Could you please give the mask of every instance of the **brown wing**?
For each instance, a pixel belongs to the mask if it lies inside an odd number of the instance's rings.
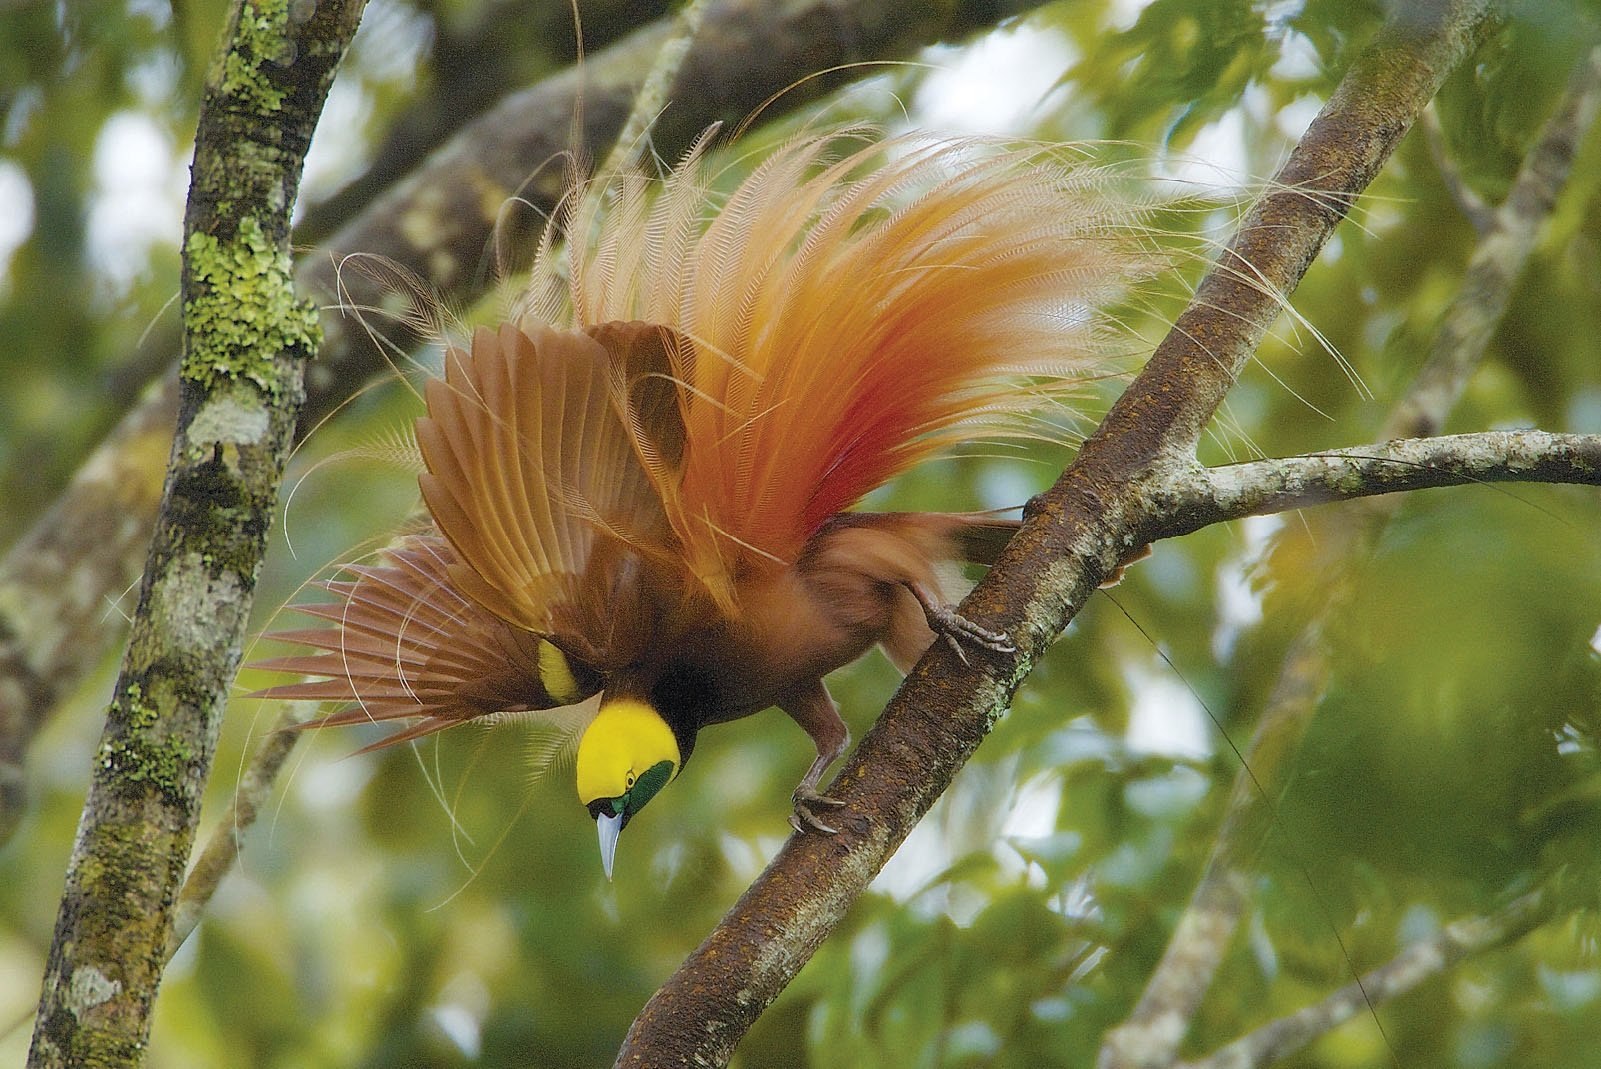
[[[381,565],[347,567],[348,578],[321,584],[336,598],[329,602],[297,605],[292,610],[327,622],[325,626],[274,632],[268,638],[309,647],[319,652],[274,658],[253,665],[264,670],[324,677],[313,681],[277,685],[254,693],[254,697],[350,702],[350,707],[299,727],[411,720],[416,721],[366,750],[417,738],[464,721],[499,712],[553,708],[578,702],[600,689],[600,675],[565,654],[549,640],[508,624],[462,594],[451,579],[458,563],[449,544],[436,535],[409,536],[385,554]]]
[[[445,377],[427,388],[428,416],[417,423],[417,438],[427,470],[419,479],[426,505],[459,560],[448,571],[457,589],[495,615],[526,631],[561,636],[562,643],[603,670],[627,661],[648,638],[649,620],[616,611],[616,601],[635,602],[649,562],[676,559],[656,485],[671,477],[683,451],[683,433],[666,332],[643,324],[607,324],[591,334],[503,324],[497,331],[478,330],[469,352],[449,351]]]

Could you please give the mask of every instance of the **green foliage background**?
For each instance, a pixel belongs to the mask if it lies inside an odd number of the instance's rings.
[[[1356,602],[1330,626],[1337,670],[1271,826],[1256,836],[1255,905],[1185,1048],[1198,1054],[1318,997],[1455,917],[1487,910],[1543,879],[1561,891],[1560,917],[1511,948],[1486,954],[1332,1033],[1290,1061],[1307,1066],[1593,1066],[1601,1052],[1601,973],[1594,916],[1601,823],[1601,496],[1594,490],[1483,486],[1416,494],[1356,575]],[[787,833],[788,793],[811,757],[804,735],[775,711],[707,733],[685,778],[630,826],[612,886],[599,875],[592,827],[561,774],[530,784],[523,729],[462,730],[429,745],[344,760],[357,735],[309,739],[163,990],[149,1059],[152,1066],[606,1065],[641,1003],[717,920]],[[1131,1006],[1204,862],[1237,762],[1288,640],[1325,595],[1316,566],[1321,516],[1308,513],[1168,542],[1078,617],[946,798],[739,1052],[740,1066],[1080,1066]],[[222,4],[90,1],[61,7],[28,2],[0,12],[0,166],[26,181],[32,225],[0,274],[0,542],[17,538],[175,345],[176,228],[115,267],[93,243],[91,221],[117,188],[118,161],[100,159],[111,123],[138,115],[182,161]],[[1423,356],[1440,312],[1455,295],[1476,234],[1443,179],[1447,167],[1489,202],[1499,199],[1577,59],[1598,36],[1591,5],[1519,3],[1437,100],[1438,140],[1414,132],[1294,297],[1302,326],[1286,321],[1231,399],[1208,459],[1293,453],[1370,441]],[[1238,150],[1249,173],[1268,175],[1382,14],[1377,4],[1161,0],[1142,6],[1091,1],[1055,4],[1001,37],[1052,41],[1060,81],[1014,133],[1053,139],[1107,139],[1132,157]],[[360,203],[338,193],[465,54],[504,86],[567,56],[562,4],[375,0],[321,138],[355,149],[307,182],[307,234],[325,233]],[[1521,426],[1601,433],[1599,141],[1591,137],[1488,357],[1447,430]],[[35,808],[0,856],[0,1028],[32,1008],[109,675],[60,714],[29,756]],[[372,464],[324,463],[415,411],[406,391],[390,386],[356,402],[302,451],[281,540],[259,595],[264,623],[308,575],[393,528],[416,502],[410,479]],[[1047,450],[1019,461],[977,456],[937,463],[884,495],[897,509],[1015,504],[1047,483],[1064,456]],[[839,110],[916,123],[933,75],[909,68],[878,75]],[[221,813],[270,712],[242,699],[232,709],[212,784],[212,812]],[[895,687],[895,672],[875,657],[830,681],[858,736]],[[1137,746],[1148,718],[1205,729],[1201,748]],[[1192,271],[1150,299],[1158,320],[1179,308]],[[596,25],[645,17],[650,4],[597,4]],[[29,1026],[0,1035],[0,1059],[21,1062]],[[1350,362],[1368,397],[1317,342],[1313,328]],[[952,68],[968,57],[948,48],[927,58]]]

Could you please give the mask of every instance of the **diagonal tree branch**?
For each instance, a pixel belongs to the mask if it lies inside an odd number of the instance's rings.
[[[138,1065],[145,1046],[171,928],[174,901],[190,851],[223,709],[244,639],[252,595],[302,395],[302,368],[319,341],[315,308],[293,292],[288,224],[308,146],[336,69],[359,23],[363,0],[333,1],[294,11],[282,0],[241,0],[232,12],[224,52],[212,69],[201,108],[185,229],[182,298],[185,338],[178,425],[133,633],[107,718],[71,860],[44,978],[29,1066]]]
[[[1031,503],[1022,529],[989,575],[964,603],[963,612],[986,627],[1005,628],[1020,650],[1011,664],[964,666],[941,648],[925,656],[829,790],[845,806],[833,817],[840,834],[794,836],[712,933],[645,1006],[630,1031],[616,1063],[620,1066],[724,1065],[748,1027],[802,967],[978,745],[1040,653],[1121,559],[1153,537],[1159,512],[1147,495],[1156,467],[1193,464],[1194,444],[1278,310],[1354,197],[1365,187],[1465,50],[1484,4],[1448,3],[1428,24],[1412,24],[1405,13],[1357,60],[1286,164],[1275,191],[1255,209],[1178,324],[1053,489]]]
[[[549,3],[528,4],[527,0],[489,0],[462,12],[425,2],[417,7],[434,13],[428,67],[405,106],[405,119],[384,131],[362,173],[316,204],[303,201],[295,231],[297,243],[321,246],[335,231],[365,212],[393,183],[403,180],[443,143],[509,94],[572,63],[580,43],[587,52],[598,52],[645,24],[667,16],[675,5],[668,0],[579,0],[577,4]],[[566,122],[565,116],[551,116],[551,122]]]
[[[1344,568],[1371,550],[1391,513],[1394,501],[1331,517],[1319,533],[1320,555],[1331,572],[1324,603],[1286,651],[1278,678],[1246,752],[1210,857],[1163,955],[1129,1018],[1107,1035],[1099,1060],[1101,1067],[1169,1065],[1207,991],[1246,906],[1248,880],[1244,870],[1245,842],[1256,840],[1273,819],[1268,799],[1287,772],[1333,669],[1323,630],[1350,594]],[[1572,166],[1578,142],[1595,119],[1601,72],[1594,54],[1579,69],[1567,95],[1525,161],[1506,201],[1492,214],[1493,225],[1471,257],[1460,294],[1444,316],[1427,360],[1386,423],[1385,433],[1393,439],[1436,432],[1482,356],[1532,250],[1540,223],[1548,216]],[[1196,475],[1198,492],[1213,505],[1219,504],[1211,479],[1251,481],[1252,471],[1262,477],[1256,487],[1267,497],[1277,462],[1269,461],[1230,474],[1230,468],[1176,475],[1180,481]],[[1328,474],[1342,462],[1303,457]],[[1378,456],[1390,445],[1349,451]]]
[[[1494,211],[1468,184],[1457,162],[1452,157],[1436,110],[1432,108],[1425,112],[1420,122],[1439,173],[1440,179],[1457,208],[1480,235],[1489,231],[1494,221]]]
[[[27,745],[55,707],[103,658],[124,627],[115,603],[139,577],[146,558],[177,413],[176,382],[153,387],[117,425],[52,507],[8,554],[0,568],[0,845],[7,841],[26,811],[24,760]]]
[[[576,141],[588,151],[611,142],[629,111],[635,88],[670,28],[669,19],[642,28],[577,68],[548,78],[509,97],[473,123],[321,247],[300,257],[295,281],[300,290],[329,303],[364,309],[387,307],[393,294],[384,281],[345,268],[353,256],[377,256],[426,281],[450,307],[478,300],[496,279],[486,256],[500,230],[508,240],[552,208],[563,181],[560,166],[546,166]],[[90,457],[56,504],[0,562],[0,843],[22,813],[25,749],[60,701],[101,663],[122,629],[113,604],[136,582],[154,520],[170,426],[178,408],[177,377],[169,374]],[[958,39],[1037,6],[1044,0],[858,0],[850,5],[831,0],[725,0],[712,6],[651,138],[658,151],[671,158],[714,121],[744,118],[778,93],[772,112],[800,107],[860,72],[833,68],[865,61],[895,59],[931,43]],[[355,318],[326,314],[320,359],[309,369],[302,432],[353,395],[367,379],[389,367],[387,350]],[[397,326],[388,341],[401,347],[416,339]],[[571,122],[581,96],[585,126],[575,136]],[[514,195],[524,207],[514,218],[503,212]]]
[[[302,735],[298,732],[284,729],[313,715],[314,710],[301,703],[288,703],[264,735],[261,743],[251,755],[249,764],[240,778],[227,810],[207,838],[182,885],[174,908],[172,930],[166,948],[166,957],[170,960],[198,925],[219,885],[238,859],[243,837],[271,796],[276,778]]]

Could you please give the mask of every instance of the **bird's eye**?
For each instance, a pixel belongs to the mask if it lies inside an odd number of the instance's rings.
[[[631,789],[634,785],[636,778],[633,772],[631,771],[626,775],[626,779],[625,783],[626,787]]]

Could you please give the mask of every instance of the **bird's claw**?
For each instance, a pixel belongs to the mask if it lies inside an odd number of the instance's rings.
[[[824,822],[813,812],[811,807],[832,808],[841,808],[844,802],[819,793],[814,789],[798,788],[793,795],[794,808],[788,821],[796,832],[814,831],[824,834],[832,835],[837,833],[837,829]]]
[[[950,646],[965,666],[969,663],[963,643],[1005,654],[1017,652],[1015,644],[1005,633],[984,628],[963,616],[950,606],[936,605],[928,609],[927,614],[931,626]]]

